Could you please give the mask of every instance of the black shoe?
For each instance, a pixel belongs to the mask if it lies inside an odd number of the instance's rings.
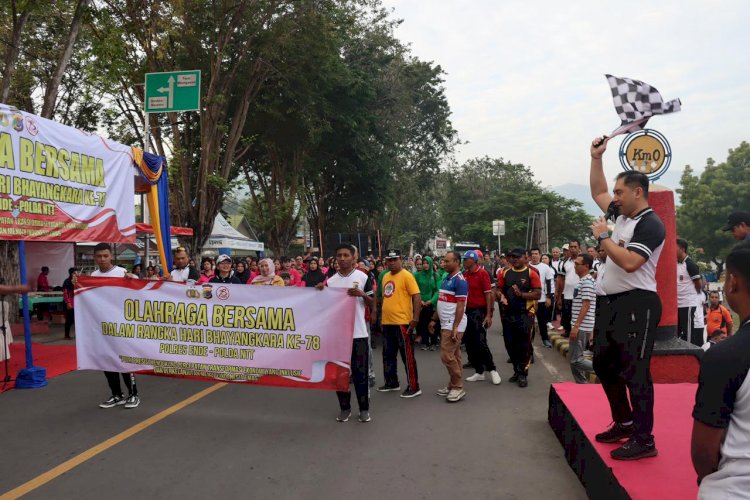
[[[420,389],[412,390],[408,387],[400,396],[400,397],[405,398],[412,398],[421,395],[422,393]]]
[[[632,424],[627,426],[614,422],[607,431],[600,433],[595,436],[595,440],[598,442],[607,443],[615,443],[620,441],[623,439],[630,439],[634,429]]]
[[[400,385],[391,385],[385,384],[385,385],[378,387],[377,390],[379,392],[384,392],[399,391],[400,389]]]
[[[509,378],[508,381],[512,383],[515,383],[519,381],[519,375],[517,374],[515,374]]]
[[[518,376],[518,386],[522,388],[524,388],[528,386],[527,376],[522,374]]]
[[[612,458],[618,460],[636,460],[649,457],[654,457],[658,455],[658,451],[655,447],[654,439],[652,438],[642,443],[642,441],[631,437],[629,440],[620,447],[610,452],[612,457]]]

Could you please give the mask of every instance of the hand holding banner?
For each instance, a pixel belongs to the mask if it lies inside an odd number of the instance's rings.
[[[321,291],[315,289],[213,284],[187,286],[180,283],[117,278],[80,277],[75,299],[76,305],[78,368],[280,386],[340,390],[348,389],[356,298],[347,296],[346,290],[328,289]]]

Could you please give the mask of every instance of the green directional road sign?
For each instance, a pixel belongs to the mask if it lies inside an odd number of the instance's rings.
[[[180,71],[156,73],[146,73],[145,78],[145,113],[156,113],[200,110],[200,93],[201,73],[199,69],[193,71]]]

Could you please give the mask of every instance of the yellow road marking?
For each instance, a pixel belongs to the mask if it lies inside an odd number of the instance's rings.
[[[166,409],[87,450],[16,488],[0,495],[0,500],[16,499],[42,486],[99,454],[153,425],[195,402],[224,387],[228,383],[217,383]]]

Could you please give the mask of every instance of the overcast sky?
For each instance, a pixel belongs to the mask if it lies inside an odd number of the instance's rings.
[[[553,186],[568,183],[588,184],[589,148],[592,137],[610,132],[621,123],[614,110],[605,73],[642,80],[656,87],[666,101],[681,98],[682,112],[653,118],[648,126],[665,134],[674,152],[671,169],[682,170],[687,163],[701,170],[708,156],[723,162],[729,149],[750,138],[750,2],[741,0],[715,2],[690,0],[666,1],[591,2],[479,0],[382,0],[403,22],[395,33],[403,42],[411,44],[414,56],[440,64],[446,73],[446,92],[453,114],[453,123],[465,143],[457,151],[457,161],[486,155],[529,165],[544,185]],[[611,141],[605,160],[605,170],[609,179],[621,170],[616,154],[622,138]]]

